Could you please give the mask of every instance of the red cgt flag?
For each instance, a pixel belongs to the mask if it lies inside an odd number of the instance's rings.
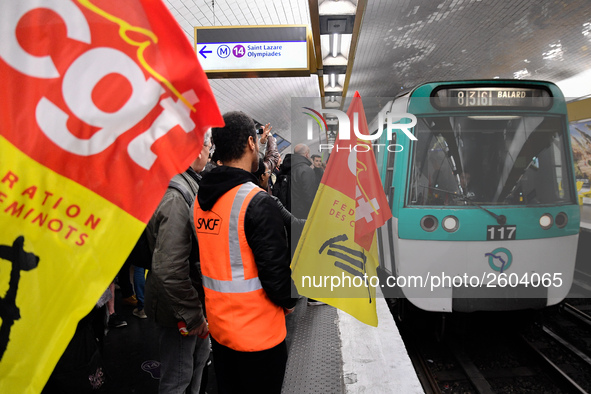
[[[356,201],[355,214],[355,242],[369,252],[376,229],[385,224],[392,216],[381,182],[370,141],[357,138],[353,128],[358,124],[358,132],[362,135],[369,135],[367,122],[361,98],[357,90],[347,111],[351,127],[351,140],[337,140],[323,178],[322,182],[342,192]],[[349,168],[350,172],[343,173],[343,168]],[[349,154],[339,154],[339,151],[345,152]],[[366,148],[359,148],[362,144]]]
[[[203,135],[208,128],[224,124],[210,87],[190,42],[163,3],[156,0],[114,0],[38,1],[0,2],[0,104],[0,276],[0,393],[39,393],[74,332],[77,322],[89,312],[117,273],[162,197],[172,176],[187,169],[202,149]],[[89,380],[99,386],[102,371],[89,371]]]

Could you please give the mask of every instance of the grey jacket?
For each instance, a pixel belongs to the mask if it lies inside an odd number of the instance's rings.
[[[192,244],[190,218],[190,209],[180,192],[169,187],[148,224],[148,239],[153,252],[152,269],[148,274],[146,283],[145,306],[146,314],[160,325],[167,327],[176,327],[179,321],[185,321],[188,330],[192,330],[204,322],[204,315],[202,305],[199,299],[198,290],[200,283],[200,276],[197,264],[197,259],[191,256]],[[183,184],[195,197],[199,187],[198,183],[187,172],[175,176],[173,180]]]

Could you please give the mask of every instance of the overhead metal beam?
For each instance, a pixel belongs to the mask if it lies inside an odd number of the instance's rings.
[[[358,0],[356,13],[352,36],[351,46],[350,47],[347,65],[347,70],[345,76],[345,81],[343,85],[342,97],[341,101],[341,105],[340,109],[342,110],[345,102],[346,96],[355,58],[356,50],[360,33],[364,12],[367,4],[367,0]]]
[[[320,35],[320,24],[319,7],[318,0],[309,0],[309,7],[313,41],[318,78],[320,97],[324,100],[324,91],[323,68],[321,48]]]

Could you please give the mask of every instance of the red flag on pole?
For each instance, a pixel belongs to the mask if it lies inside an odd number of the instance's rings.
[[[323,301],[348,313],[364,323],[374,326],[378,324],[375,304],[378,256],[375,230],[386,222],[392,215],[380,182],[371,142],[358,136],[369,135],[361,97],[357,91],[347,113],[351,127],[351,140],[337,139],[292,261],[292,276],[300,294]],[[325,282],[330,277],[330,283]]]
[[[322,182],[340,190],[348,196],[356,201],[355,214],[355,242],[366,250],[370,249],[376,229],[385,224],[392,216],[380,179],[372,147],[370,141],[358,138],[354,129],[357,128],[360,135],[369,135],[368,126],[361,98],[357,90],[347,111],[351,127],[351,140],[337,140],[323,178]],[[350,170],[344,174],[346,167]]]
[[[373,150],[357,151],[357,165],[356,202],[355,242],[362,246],[366,251],[370,249],[375,234],[375,230],[385,224],[392,216],[386,197],[384,190],[381,184]],[[368,125],[359,93],[356,91],[351,104],[347,112],[352,124],[354,124],[354,114],[358,112],[358,118],[359,132],[363,135],[369,135]]]

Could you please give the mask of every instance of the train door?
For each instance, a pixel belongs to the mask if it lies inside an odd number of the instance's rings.
[[[378,228],[378,244],[380,260],[380,266],[378,270],[378,274],[383,284],[387,277],[391,275],[395,272],[393,241],[393,227],[392,218],[386,222],[385,226]],[[384,186],[384,191],[386,195],[391,211],[393,207],[394,191],[395,189],[393,183],[394,174],[395,152],[385,148],[386,162]],[[395,294],[388,294],[390,289],[386,286],[382,288],[385,297],[395,297]],[[396,142],[394,134],[393,144]]]

